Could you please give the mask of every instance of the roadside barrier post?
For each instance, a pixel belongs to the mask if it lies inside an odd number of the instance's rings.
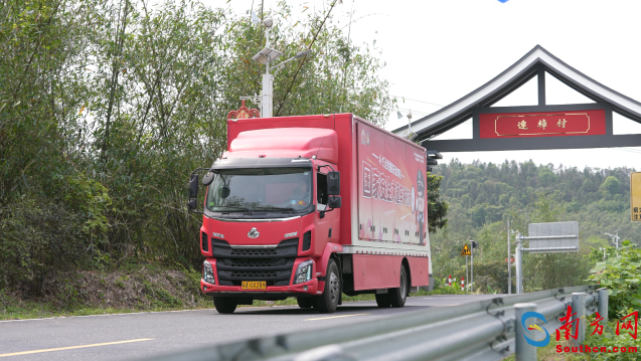
[[[603,321],[607,323],[608,319],[608,291],[606,288],[602,288],[598,290],[598,311],[599,315],[605,320]]]
[[[578,320],[578,329],[577,338],[575,341],[577,347],[585,341],[586,324],[586,316],[585,305],[587,293],[583,292],[573,292],[572,295],[572,311],[575,315],[573,316],[572,321]]]
[[[531,323],[521,321],[522,316],[527,312],[534,312],[536,309],[536,303],[518,303],[514,305],[516,326],[515,345],[515,361],[537,361],[537,348],[534,346],[528,343],[525,336],[527,332],[523,325],[524,324],[528,325]]]
[[[461,291],[464,291],[465,284],[464,279],[464,277],[461,277]]]

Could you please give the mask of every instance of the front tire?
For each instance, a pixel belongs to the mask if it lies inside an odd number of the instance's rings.
[[[300,308],[303,309],[311,309],[313,306],[313,301],[312,297],[297,297],[297,302]]]
[[[334,313],[338,305],[342,291],[341,286],[341,280],[337,265],[333,259],[330,259],[327,268],[325,285],[323,294],[314,297],[316,308],[322,313]]]
[[[396,307],[399,308],[404,306],[407,298],[408,290],[408,278],[406,268],[402,264],[401,268],[400,287],[398,288],[389,289],[389,293],[388,293],[390,301],[392,307]]]
[[[232,314],[237,307],[237,302],[236,298],[232,297],[214,297],[214,304],[217,311],[221,314]]]

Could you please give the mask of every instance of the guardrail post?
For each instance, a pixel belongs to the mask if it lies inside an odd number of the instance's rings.
[[[587,294],[584,292],[576,292],[572,294],[572,312],[576,314],[573,316],[572,321],[578,320],[578,326],[577,339],[575,340],[576,346],[584,342],[585,338],[586,324],[586,312],[585,307]]]
[[[605,323],[607,323],[608,319],[608,291],[606,288],[602,288],[598,290],[598,311],[599,315],[603,318]]]
[[[518,303],[514,305],[515,313],[516,332],[515,339],[515,361],[537,361],[537,348],[527,342],[526,337],[527,332],[523,325],[524,324],[528,325],[530,323],[521,321],[523,315],[527,312],[534,312],[536,309],[536,303]]]

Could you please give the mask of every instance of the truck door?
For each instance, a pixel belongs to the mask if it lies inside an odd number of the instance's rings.
[[[331,169],[328,167],[323,167],[316,174],[316,186],[315,193],[316,197],[317,211],[315,231],[315,254],[323,253],[326,242],[329,241],[338,242],[339,229],[338,228],[338,218],[340,210],[336,209],[325,213],[323,218],[321,218],[321,211],[327,209],[327,205],[329,197],[327,193],[327,173]]]

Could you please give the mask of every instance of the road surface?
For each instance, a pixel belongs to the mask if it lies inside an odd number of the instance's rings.
[[[301,310],[297,306],[263,307],[246,307],[238,309],[234,315],[220,315],[213,309],[186,311],[105,315],[13,321],[0,321],[0,358],[9,361],[25,360],[32,361],[49,360],[98,360],[103,361],[132,360],[261,336],[338,326],[388,317],[398,314],[434,307],[454,307],[459,304],[497,297],[497,295],[442,295],[409,297],[404,308],[379,309],[373,300],[343,304],[334,314],[320,314],[313,310]]]

